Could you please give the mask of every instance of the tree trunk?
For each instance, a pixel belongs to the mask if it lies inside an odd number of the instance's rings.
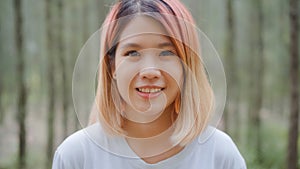
[[[4,113],[3,100],[3,80],[1,79],[3,76],[0,71],[0,125],[3,123],[5,115]]]
[[[47,40],[48,54],[47,58],[48,62],[48,68],[47,72],[48,76],[48,113],[47,124],[48,122],[47,131],[47,151],[46,168],[51,168],[51,165],[53,156],[54,148],[54,128],[55,108],[55,86],[54,69],[55,55],[53,51],[54,50],[53,45],[53,28],[52,24],[53,24],[52,20],[52,16],[51,12],[52,6],[51,0],[47,0],[46,3],[46,21],[47,27],[46,25],[47,31],[46,29],[47,35]]]
[[[291,87],[290,94],[291,94],[290,111],[289,133],[288,144],[288,148],[287,165],[288,169],[297,169],[298,151],[297,153],[298,148],[297,144],[298,136],[298,131],[299,109],[299,100],[298,81],[298,77],[299,77],[298,73],[299,69],[298,62],[298,50],[299,52],[298,45],[298,5],[298,1],[296,0],[290,0],[290,10],[289,14],[290,20],[290,74],[291,84],[290,89]]]
[[[25,169],[26,167],[26,122],[25,124],[26,116],[26,109],[27,97],[25,79],[25,62],[23,48],[23,34],[22,30],[23,30],[22,8],[21,0],[16,0],[14,1],[15,9],[15,17],[16,49],[16,53],[18,57],[17,62],[17,77],[18,83],[17,81],[18,87],[18,116],[17,116],[19,127],[19,147],[18,164],[18,168],[21,169]]]
[[[226,64],[227,80],[228,92],[227,106],[225,107],[224,116],[224,129],[225,131],[229,131],[230,125],[229,127],[230,122],[230,118],[229,120],[230,115],[233,115],[234,119],[238,118],[235,109],[236,111],[236,104],[235,106],[236,100],[236,86],[237,88],[236,81],[237,83],[236,75],[236,71],[235,54],[234,50],[235,42],[235,24],[233,6],[233,0],[227,0],[226,6],[227,8],[227,37],[225,43],[225,54],[226,59],[225,60]],[[234,124],[238,127],[235,128],[239,128],[238,124]]]
[[[62,102],[63,122],[62,120],[63,128],[64,132],[63,133],[64,137],[67,137],[68,133],[69,119],[69,95],[70,95],[68,91],[70,90],[68,83],[69,76],[68,78],[67,73],[66,59],[64,53],[64,26],[63,28],[64,22],[64,14],[63,16],[64,5],[62,0],[58,0],[57,2],[58,12],[58,37],[58,52],[60,65],[62,73],[62,84],[61,82],[62,90],[62,94],[63,92],[62,98]]]
[[[0,59],[0,126],[3,122],[5,117],[4,108],[3,97],[4,99],[3,94],[5,90],[4,87],[5,85],[4,80],[5,82],[4,76],[7,74],[5,73],[4,73],[6,69],[5,65],[6,58],[2,56],[7,55],[7,52],[4,52],[7,47],[3,44],[1,44],[0,49],[1,56]],[[4,37],[3,32],[5,32],[6,31],[2,31],[0,34],[0,39],[3,39]],[[4,20],[0,19],[0,23],[5,23]],[[3,29],[2,25],[1,24],[1,29]]]
[[[261,136],[261,120],[260,116],[262,108],[263,102],[264,82],[264,62],[265,64],[264,57],[264,53],[263,32],[263,11],[262,9],[263,5],[261,0],[256,0],[257,4],[258,16],[258,37],[257,41],[258,59],[257,66],[258,64],[257,71],[257,77],[256,81],[257,83],[255,103],[255,107],[254,114],[255,112],[254,120],[254,124],[256,131],[256,137],[255,135],[256,141],[256,156],[259,163],[262,163],[262,155],[261,151],[262,147]]]
[[[262,107],[263,99],[262,101],[263,96],[264,80],[264,54],[263,49],[264,51],[263,34],[263,17],[262,2],[259,0],[254,0],[256,1],[251,1],[252,5],[252,10],[253,10],[251,19],[252,21],[252,32],[251,33],[252,37],[250,37],[251,41],[252,52],[251,61],[251,66],[249,72],[251,72],[250,87],[249,85],[250,94],[249,114],[248,137],[248,141],[251,146],[255,147],[256,159],[260,164],[262,161],[261,156],[262,158],[261,149],[262,145],[261,140],[261,121],[260,114]]]

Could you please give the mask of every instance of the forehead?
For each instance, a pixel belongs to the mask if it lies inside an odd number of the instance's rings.
[[[167,36],[167,32],[161,23],[148,16],[139,15],[130,20],[128,24],[124,25],[125,26],[121,34],[120,35],[119,40],[123,40],[134,36],[141,36],[145,35],[145,41],[146,39],[147,34]]]

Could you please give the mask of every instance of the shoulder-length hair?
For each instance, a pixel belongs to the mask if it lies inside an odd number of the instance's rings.
[[[117,47],[120,33],[129,20],[121,18],[127,17],[130,18],[140,14],[152,17],[163,25],[170,36],[170,39],[174,45],[183,64],[184,76],[184,80],[180,96],[176,99],[174,104],[175,110],[179,112],[174,124],[175,128],[172,137],[173,143],[179,143],[183,146],[199,136],[208,124],[209,118],[214,106],[214,99],[213,92],[211,87],[202,61],[200,55],[199,41],[195,27],[195,23],[190,13],[179,0],[121,0],[112,7],[103,24],[101,36],[100,64],[99,69],[99,77],[96,96],[96,101],[99,112],[99,119],[101,124],[106,131],[111,134],[125,134],[122,125],[123,118],[121,114],[121,98],[117,92],[117,88],[113,78],[113,72],[115,68],[114,62],[115,60],[115,51]]]

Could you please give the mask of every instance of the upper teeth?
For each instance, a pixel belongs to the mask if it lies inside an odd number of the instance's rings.
[[[137,89],[141,92],[148,93],[153,93],[161,91],[161,89],[159,88],[139,88]]]

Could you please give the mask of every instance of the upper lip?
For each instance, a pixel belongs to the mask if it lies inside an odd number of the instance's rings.
[[[142,85],[144,86],[140,86],[136,87],[137,91],[139,89],[158,89],[163,90],[164,88],[165,87],[154,85]]]
[[[165,87],[154,85],[146,85],[142,86],[135,87],[137,88],[149,88],[154,89],[152,88],[157,89],[162,89]]]

